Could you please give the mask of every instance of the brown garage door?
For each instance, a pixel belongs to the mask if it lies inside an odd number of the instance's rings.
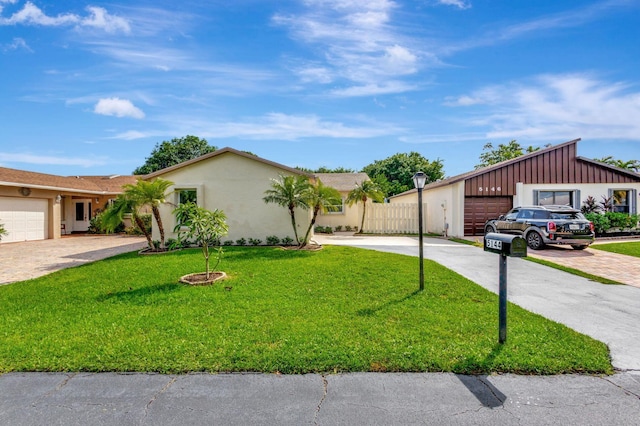
[[[502,215],[512,208],[512,197],[465,197],[464,218],[464,235],[483,235],[485,222],[489,219],[498,217],[501,213]]]

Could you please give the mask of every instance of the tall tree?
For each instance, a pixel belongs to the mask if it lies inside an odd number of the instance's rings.
[[[363,232],[364,221],[366,212],[366,204],[369,199],[378,202],[382,202],[384,199],[384,194],[378,185],[374,182],[370,180],[366,180],[358,184],[356,182],[356,187],[348,193],[346,201],[349,206],[362,202],[363,206],[361,225],[358,234]]]
[[[593,159],[593,160],[618,167],[624,169],[633,171],[637,173],[640,172],[640,161],[636,160],[630,160],[626,161],[617,159],[611,156],[605,156],[607,157]]]
[[[114,202],[107,207],[101,215],[104,226],[107,231],[112,232],[122,223],[125,214],[131,214],[132,218],[147,240],[148,245],[150,249],[155,250],[156,248],[150,232],[147,228],[139,213],[140,206],[137,199],[132,198],[128,193],[122,193],[117,196]]]
[[[319,178],[316,183],[310,186],[304,197],[308,206],[312,209],[312,218],[301,244],[302,247],[307,244],[309,240],[309,235],[315,224],[317,216],[320,212],[325,213],[328,211],[336,211],[341,204],[342,201],[340,192],[334,188],[324,185]]]
[[[272,179],[271,189],[266,190],[263,199],[265,203],[274,203],[287,208],[290,216],[295,238],[297,244],[300,244],[297,229],[295,217],[295,209],[300,208],[306,210],[309,208],[307,201],[307,192],[311,185],[307,177],[303,176],[285,176],[281,175],[278,179]]]
[[[434,182],[444,178],[443,163],[441,159],[430,161],[417,152],[411,152],[409,153],[398,153],[383,160],[378,160],[364,167],[361,171],[368,174],[371,179],[379,184],[380,188],[389,196],[404,192],[414,187],[413,180],[413,175],[418,171],[423,171],[427,176],[427,183]]]
[[[494,148],[492,143],[488,143],[484,145],[483,150],[484,152],[480,154],[480,163],[474,167],[477,169],[489,166],[504,161],[519,157],[527,153],[535,152],[541,148],[530,146],[525,149],[514,139],[507,144],[499,144],[497,148]]]
[[[206,140],[195,136],[188,135],[181,138],[175,138],[170,141],[166,141],[156,144],[149,157],[146,158],[145,164],[132,171],[134,175],[141,175],[148,174],[163,169],[217,150],[217,147],[209,145]]]
[[[160,234],[160,249],[165,249],[165,232],[159,209],[159,205],[165,203],[168,188],[173,184],[173,182],[160,178],[150,181],[139,179],[135,185],[131,184],[124,185],[123,190],[123,194],[128,198],[132,199],[139,209],[145,206],[150,206]]]

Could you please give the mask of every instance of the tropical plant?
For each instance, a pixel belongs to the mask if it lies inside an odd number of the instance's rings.
[[[348,193],[346,201],[349,206],[362,202],[363,206],[362,218],[359,233],[363,233],[365,215],[366,213],[366,202],[370,199],[376,202],[382,202],[384,199],[384,194],[376,183],[370,180],[366,180],[358,184],[357,182],[355,188]]]
[[[626,161],[617,159],[611,156],[605,156],[607,157],[593,159],[594,160],[620,168],[633,171],[637,173],[640,172],[640,161],[636,160],[630,160]]]
[[[7,235],[8,233],[4,227],[4,226],[1,222],[0,225],[0,241],[1,241],[3,236]]]
[[[198,206],[194,203],[190,202],[181,204],[174,210],[177,224],[173,232],[178,232],[178,241],[187,241],[193,239],[201,247],[202,253],[205,259],[206,271],[206,279],[210,279],[210,260],[211,254],[210,246],[213,242],[220,241],[221,237],[227,234],[228,228],[225,215],[222,211],[217,209],[212,211],[206,209]],[[222,247],[218,247],[216,257],[217,261],[214,269],[217,267],[221,260],[223,252]]]
[[[583,214],[592,213],[599,213],[602,209],[602,207],[601,207],[593,196],[588,196],[586,200],[583,203],[581,210]]]
[[[303,246],[308,243],[310,234],[316,221],[317,217],[320,212],[325,213],[329,211],[337,211],[340,207],[342,203],[341,193],[337,189],[324,185],[319,178],[314,185],[310,185],[305,195],[305,197],[307,204],[312,210],[312,218],[304,237],[300,245]]]
[[[306,211],[309,207],[307,198],[309,189],[311,185],[307,177],[304,176],[280,175],[278,179],[272,179],[271,185],[271,189],[266,190],[263,199],[265,203],[274,203],[287,208],[290,216],[295,238],[297,244],[300,244],[297,229],[295,217],[295,209],[300,208]]]
[[[140,179],[134,184],[125,184],[123,193],[126,198],[132,200],[136,211],[146,206],[150,206],[159,231],[160,237],[160,249],[165,249],[165,232],[159,209],[159,205],[166,202],[167,191],[173,182],[160,178],[158,178],[152,181],[148,181]]]
[[[126,214],[131,214],[133,220],[144,235],[150,249],[155,250],[156,247],[152,239],[151,230],[146,225],[143,216],[138,212],[139,207],[138,200],[132,198],[130,193],[123,192],[102,212],[101,217],[102,227],[108,232],[113,232],[123,223],[123,219]]]
[[[499,163],[508,160],[519,157],[527,153],[538,151],[541,147],[536,147],[530,146],[524,149],[515,139],[506,144],[499,144],[497,148],[494,148],[492,143],[490,142],[484,145],[483,150],[484,152],[480,154],[480,163],[474,167],[477,169]],[[551,146],[549,143],[545,147]]]

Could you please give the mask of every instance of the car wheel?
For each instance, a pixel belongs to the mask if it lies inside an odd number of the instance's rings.
[[[583,250],[587,248],[589,246],[587,245],[572,245],[572,248],[576,250]]]
[[[542,237],[539,233],[535,231],[532,231],[527,234],[526,239],[527,244],[531,249],[535,250],[539,250],[543,248],[544,248],[544,243]]]
[[[495,233],[496,231],[496,229],[494,225],[487,225],[485,228],[485,235],[489,233]]]

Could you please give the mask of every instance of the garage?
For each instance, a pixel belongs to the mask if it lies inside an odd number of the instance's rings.
[[[2,242],[13,242],[37,240],[42,240],[48,238],[48,199],[31,199],[11,197],[0,197],[0,220],[8,234],[2,238]]]
[[[478,197],[469,197],[465,197],[464,216],[464,235],[484,235],[484,223],[489,219],[496,218],[500,215],[505,213],[512,208],[512,197],[508,196]]]

